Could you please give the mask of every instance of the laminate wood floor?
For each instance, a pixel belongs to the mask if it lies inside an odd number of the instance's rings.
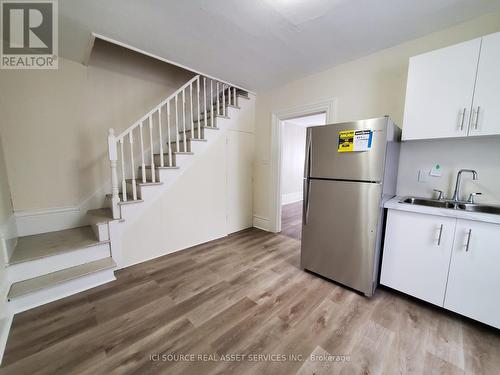
[[[370,299],[299,269],[299,240],[252,229],[231,236],[118,271],[116,281],[15,316],[0,374],[274,374],[500,374],[500,335],[498,331],[382,288]]]
[[[282,206],[282,227],[281,234],[285,236],[293,238],[301,241],[302,219],[302,201],[295,202]]]

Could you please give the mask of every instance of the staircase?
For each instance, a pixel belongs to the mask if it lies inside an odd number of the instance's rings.
[[[126,223],[139,215],[141,208],[150,204],[178,178],[198,154],[202,152],[224,127],[224,120],[229,119],[232,111],[238,111],[240,101],[250,99],[248,92],[223,82],[197,75],[160,103],[118,136],[111,128],[108,137],[108,148],[111,171],[111,193],[107,195],[105,207],[87,211],[87,226],[47,233],[21,237],[7,265],[7,279],[11,285],[7,296],[10,313],[17,313],[114,280],[114,269],[121,268],[118,241],[114,241]]]

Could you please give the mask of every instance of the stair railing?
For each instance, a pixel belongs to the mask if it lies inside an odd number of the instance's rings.
[[[156,182],[156,168],[161,167],[173,167],[174,160],[173,149],[175,144],[175,152],[187,152],[187,133],[191,131],[191,138],[202,139],[202,127],[215,127],[214,118],[218,116],[227,116],[227,105],[236,105],[237,88],[229,84],[209,78],[196,75],[172,94],[162,101],[119,135],[115,135],[114,129],[110,127],[108,137],[108,149],[111,171],[111,206],[114,219],[120,218],[119,203],[138,199],[137,190],[136,162],[134,154],[139,154],[140,162],[139,169],[141,183]],[[159,150],[159,165],[155,165],[155,149]],[[164,155],[164,144],[165,140],[168,146]],[[149,156],[150,167],[145,165]],[[144,132],[146,132],[146,140],[149,144],[145,144]],[[147,169],[150,169],[150,176],[148,180]],[[120,165],[120,179],[118,168],[118,161]],[[170,133],[175,130],[175,137]],[[132,179],[126,180],[128,174]],[[139,147],[135,144],[139,139]]]

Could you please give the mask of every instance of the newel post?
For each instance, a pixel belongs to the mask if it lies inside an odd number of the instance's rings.
[[[117,142],[114,129],[110,127],[108,138],[108,148],[111,171],[112,200],[111,206],[112,210],[113,218],[116,219],[120,218],[119,208],[118,204],[120,200],[119,197],[118,179],[117,170]]]

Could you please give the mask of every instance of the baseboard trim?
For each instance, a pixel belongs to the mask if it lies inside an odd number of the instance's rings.
[[[281,199],[281,204],[284,205],[297,202],[303,200],[303,195],[302,191],[297,191],[299,192],[295,192],[286,194],[282,194]]]
[[[253,227],[263,230],[267,231],[272,232],[271,226],[271,222],[269,218],[267,218],[257,215],[253,215]]]

